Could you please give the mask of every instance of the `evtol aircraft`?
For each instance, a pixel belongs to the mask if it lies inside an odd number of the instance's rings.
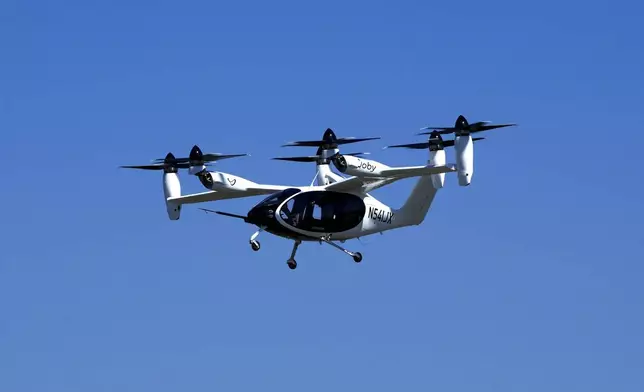
[[[427,149],[429,156],[426,164],[421,166],[390,167],[380,162],[363,158],[366,153],[340,153],[340,146],[377,139],[380,137],[359,138],[351,137],[337,138],[332,129],[327,129],[320,140],[296,141],[283,146],[318,148],[315,155],[272,158],[279,160],[295,162],[313,162],[316,166],[316,173],[311,185],[303,186],[260,184],[232,174],[208,170],[215,161],[248,155],[246,154],[203,153],[196,144],[187,158],[177,158],[171,153],[146,165],[128,165],[121,168],[163,171],[163,186],[165,202],[169,219],[176,220],[180,218],[183,205],[254,196],[268,195],[243,215],[201,208],[205,211],[239,219],[258,228],[250,237],[249,244],[254,251],[260,251],[259,234],[265,232],[293,241],[293,248],[286,264],[291,270],[297,267],[295,256],[302,241],[325,243],[342,251],[359,263],[363,258],[361,253],[348,250],[337,243],[399,228],[422,224],[438,191],[444,187],[446,174],[455,172],[460,186],[470,186],[474,171],[474,142],[485,138],[474,138],[472,134],[493,129],[513,126],[517,124],[492,124],[486,120],[470,124],[462,114],[451,127],[424,127],[418,135],[429,135],[425,142],[388,146],[384,148]],[[399,180],[418,176],[417,182],[399,209],[383,204],[369,193]],[[178,173],[179,169],[187,169],[189,174],[196,176],[207,191],[201,193],[182,195]],[[445,147],[454,147],[456,162],[447,164]],[[454,140],[444,140],[442,135],[455,134]]]

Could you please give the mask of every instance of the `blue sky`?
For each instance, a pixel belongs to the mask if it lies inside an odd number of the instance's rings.
[[[644,57],[639,26],[643,6],[636,2],[442,2],[211,2],[203,1],[21,2],[10,0],[0,4],[0,122],[3,169],[0,275],[0,391],[33,391],[326,390],[495,391],[641,391],[644,387],[644,290],[641,283],[644,243],[641,162]],[[179,222],[166,219],[159,173],[118,170],[118,165],[143,163],[171,152],[184,156],[195,143],[210,152],[251,153],[251,157],[221,162],[217,168],[261,182],[302,185],[312,181],[314,166],[268,160],[275,156],[313,151],[278,147],[289,140],[319,138],[328,126],[342,136],[381,136],[357,148],[391,165],[423,164],[425,152],[381,150],[384,145],[422,140],[413,134],[427,124],[452,124],[460,113],[476,121],[519,122],[519,128],[491,131],[476,147],[476,170],[472,187],[462,189],[451,176],[422,225],[346,243],[365,257],[360,265],[328,245],[304,244],[298,252],[298,270],[292,271],[285,266],[292,244],[264,234],[260,253],[253,253],[247,243],[254,227],[186,207]],[[373,194],[394,207],[401,204],[414,182],[407,180]],[[244,214],[258,198],[211,203],[207,206]],[[196,180],[183,175],[183,192],[202,191]]]

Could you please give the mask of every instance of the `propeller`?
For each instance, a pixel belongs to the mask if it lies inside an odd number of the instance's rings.
[[[340,145],[349,144],[366,141],[380,139],[380,137],[374,137],[362,138],[350,137],[338,138],[332,129],[327,128],[320,140],[296,141],[282,145],[282,147],[318,147],[316,155],[287,157],[277,157],[271,159],[278,160],[296,162],[318,162],[323,160],[333,159],[341,155],[337,151],[332,155],[325,155],[324,150],[337,150]],[[359,156],[369,154],[368,152],[354,152],[345,154],[346,155]]]
[[[331,128],[327,128],[323,135],[322,140],[296,141],[292,142],[282,145],[282,147],[292,146],[307,147],[318,147],[325,150],[333,149],[337,149],[339,145],[349,144],[354,143],[372,140],[380,139],[380,137],[359,138],[351,137],[337,138],[335,134]]]
[[[412,143],[408,144],[393,145],[384,147],[383,149],[392,148],[424,149],[429,149],[431,151],[441,150],[445,147],[450,147],[454,146],[455,142],[454,140],[444,140],[441,136],[439,131],[435,130],[431,132],[427,142]],[[480,137],[478,138],[472,138],[473,141],[483,140],[486,138]]]
[[[421,128],[421,130],[427,130],[432,129],[442,134],[447,134],[454,133],[458,136],[468,135],[468,134],[506,127],[514,126],[518,125],[513,123],[505,124],[493,124],[489,121],[481,121],[470,124],[463,115],[459,115],[453,127],[439,127],[429,126]],[[417,134],[419,135],[425,135],[430,134],[434,131],[429,132],[423,132]]]
[[[187,168],[190,166],[186,163],[178,163],[174,155],[170,151],[163,160],[154,160],[157,162],[152,164],[144,165],[129,165],[119,166],[122,168],[136,169],[145,170],[162,170],[166,173],[176,173],[180,169]]]
[[[175,158],[177,163],[189,163],[189,166],[196,166],[205,164],[210,162],[214,162],[225,159],[244,156],[249,156],[249,154],[231,154],[209,153],[204,154],[198,145],[194,145],[190,152],[189,157],[185,158]],[[152,162],[159,162],[165,159],[156,159]]]
[[[271,158],[274,160],[288,161],[295,162],[316,162],[321,159],[323,159],[320,154],[321,154],[321,150],[319,147],[318,151],[318,155],[306,156],[285,157],[281,157]],[[342,154],[342,155],[361,156],[371,154],[368,152],[355,152],[351,153]],[[332,159],[341,154],[337,153],[332,156],[326,159]]]
[[[243,156],[247,156],[250,154],[228,154],[210,153],[204,154],[196,144],[191,150],[188,158],[176,158],[170,151],[165,158],[154,159],[151,164],[145,165],[130,165],[120,166],[121,168],[125,168],[147,170],[163,170],[167,173],[176,173],[178,169],[190,169],[191,167],[202,166],[211,166],[213,162],[224,159]]]

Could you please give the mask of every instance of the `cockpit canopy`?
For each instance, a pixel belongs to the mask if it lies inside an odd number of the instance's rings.
[[[300,192],[302,190],[295,188],[289,188],[284,190],[270,195],[256,205],[255,208],[273,207],[273,209],[277,208],[281,203],[290,197]]]
[[[362,222],[366,211],[366,207],[361,197],[348,193],[329,191],[302,191],[296,188],[290,188],[270,195],[256,205],[248,214],[253,223],[269,227],[273,222],[286,229],[297,229],[310,232],[321,233],[335,233],[350,230]]]
[[[301,230],[323,233],[340,232],[348,230],[358,225],[362,220],[365,214],[366,208],[362,198],[352,194],[329,191],[308,191],[297,195],[281,205],[277,212],[281,220],[288,225]]]

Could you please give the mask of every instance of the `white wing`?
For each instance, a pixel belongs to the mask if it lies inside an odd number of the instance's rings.
[[[383,169],[377,177],[360,177],[354,176],[326,186],[325,190],[348,192],[353,192],[368,193],[376,189],[402,179],[413,177],[452,172],[457,171],[455,165],[437,166],[429,166],[398,167]]]
[[[166,201],[175,205],[198,203],[229,199],[240,198],[270,194],[282,191],[289,188],[300,188],[290,186],[263,184],[259,184],[241,177],[227,173],[219,172],[209,172],[208,180],[210,191],[200,193],[185,195],[181,195],[178,193],[169,194]]]
[[[228,190],[210,191],[173,197],[169,197],[167,201],[177,205],[186,204],[190,204],[230,199],[249,197],[254,196],[271,194],[277,192],[290,188],[298,188],[296,187],[257,184],[255,186],[237,190],[233,189]]]

